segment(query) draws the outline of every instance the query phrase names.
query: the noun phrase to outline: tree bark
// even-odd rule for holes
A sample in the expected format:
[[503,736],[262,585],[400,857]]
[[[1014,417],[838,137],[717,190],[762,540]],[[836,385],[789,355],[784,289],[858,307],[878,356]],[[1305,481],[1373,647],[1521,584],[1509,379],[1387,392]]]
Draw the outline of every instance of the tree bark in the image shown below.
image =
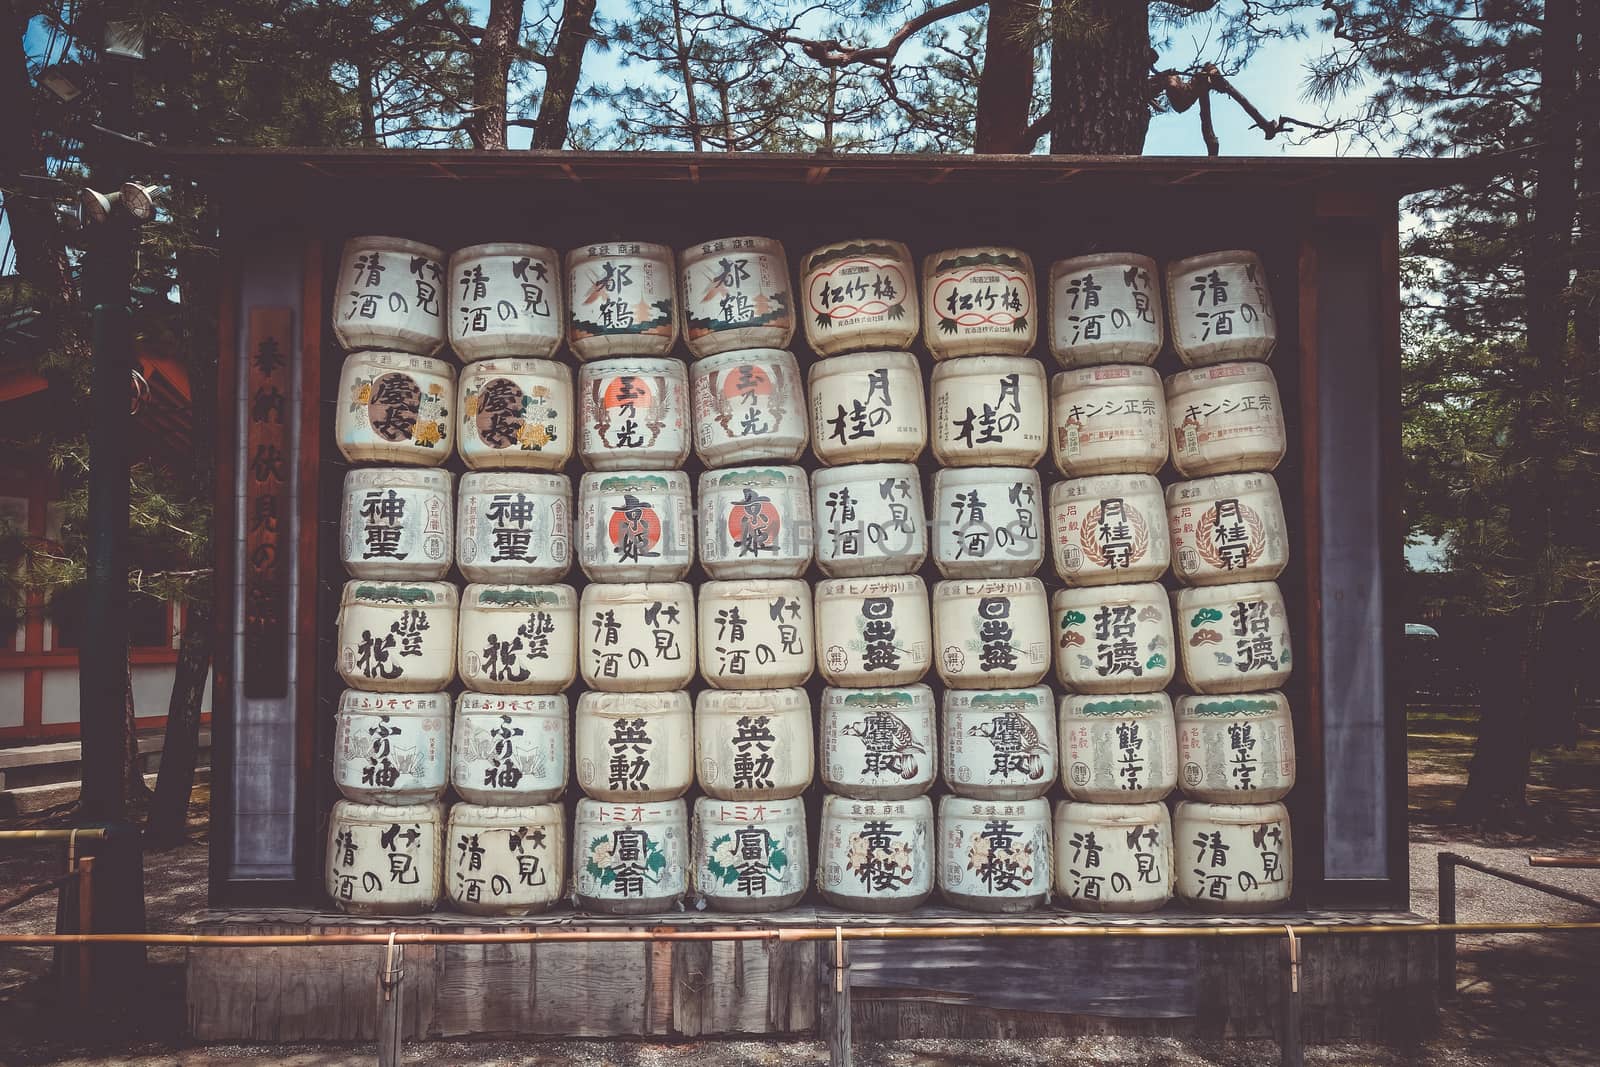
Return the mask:
[[1034,84],[1034,25],[1040,14],[1036,0],[989,0],[984,61],[977,92],[974,150],[979,153],[1029,153],[1033,147],[1027,136]]
[[[24,39],[32,6],[7,0],[0,7],[0,100],[12,100],[11,104],[0,106],[0,179],[8,183],[19,174],[47,174],[46,154],[35,119],[40,97],[29,75]],[[8,195],[5,206],[16,256],[17,270],[50,308],[75,308],[78,298],[70,275],[64,237],[50,200]]]
[[212,656],[212,607],[209,590],[188,603],[173,689],[169,703],[164,742],[155,791],[150,807],[147,825],[147,838],[154,846],[165,847],[181,843],[185,837],[188,809],[198,757],[200,727],[206,683]]
[[580,76],[585,51],[592,35],[592,24],[597,0],[564,0],[561,25],[546,68],[546,80],[530,146],[535,149],[558,149],[564,146],[569,129],[571,110]]
[[1485,693],[1478,740],[1469,768],[1469,781],[1457,808],[1464,819],[1479,822],[1513,818],[1525,808],[1527,778],[1538,721],[1547,714],[1540,697],[1550,692],[1541,679],[1545,645],[1561,616],[1551,610],[1562,594],[1553,561],[1560,490],[1552,461],[1561,453],[1559,405],[1564,399],[1571,319],[1569,297],[1573,225],[1577,209],[1576,190],[1579,125],[1577,90],[1578,32],[1576,0],[1546,0],[1540,44],[1539,141],[1535,159],[1537,185],[1523,275],[1527,310],[1526,346],[1515,375],[1517,411],[1512,423],[1507,455],[1527,461],[1509,521],[1509,533],[1531,562],[1531,572],[1521,576],[1520,607],[1511,615],[1512,629],[1507,641],[1519,649],[1514,670],[1500,670]]
[[141,756],[138,749],[137,728],[137,710],[135,701],[130,663],[126,670],[124,697],[122,765],[122,784],[125,802],[145,798],[149,792],[144,782]]
[[1155,56],[1150,44],[1148,0],[1078,0],[1056,12],[1052,33],[1051,76],[1052,121],[1050,150],[1052,154],[1141,154],[1149,122],[1148,79]]
[[362,56],[356,60],[358,102],[360,115],[361,143],[364,147],[378,147],[378,142],[372,66],[369,58]]
[[482,149],[505,149],[507,145],[506,125],[508,102],[509,71],[521,37],[524,0],[490,0],[488,16],[473,62],[473,111],[467,127],[475,147]]
[[671,6],[679,72],[685,93],[685,105],[692,149],[697,152],[703,150],[703,140],[699,121],[695,79],[692,72],[689,53],[682,25],[682,0],[672,0]]

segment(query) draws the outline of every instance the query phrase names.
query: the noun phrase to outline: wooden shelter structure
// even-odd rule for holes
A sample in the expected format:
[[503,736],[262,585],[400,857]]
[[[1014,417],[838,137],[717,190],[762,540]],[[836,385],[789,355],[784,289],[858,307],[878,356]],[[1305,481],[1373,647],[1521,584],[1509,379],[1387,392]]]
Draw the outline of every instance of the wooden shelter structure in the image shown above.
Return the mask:
[[[533,240],[562,250],[594,240],[649,240],[680,248],[711,237],[750,233],[778,237],[792,254],[844,237],[881,236],[907,241],[915,253],[988,242],[1024,248],[1038,265],[1090,251],[1132,249],[1162,260],[1219,248],[1254,248],[1265,262],[1280,328],[1274,359],[1292,443],[1280,473],[1293,560],[1282,579],[1299,661],[1290,688],[1301,768],[1292,794],[1297,907],[1281,921],[1410,923],[1404,709],[1395,658],[1404,629],[1396,608],[1402,560],[1398,202],[1407,193],[1464,179],[1461,162],[1400,159],[733,155],[195,148],[169,152],[171,171],[200,178],[220,201],[224,226],[217,515],[219,636],[214,705],[211,911],[195,917],[199,929],[218,932],[314,931],[403,925],[455,930],[495,927],[496,921],[443,916],[368,923],[329,913],[321,888],[323,823],[335,794],[328,766],[334,706],[340,690],[331,638],[341,582],[336,526],[343,465],[333,441],[334,388],[341,356],[329,325],[339,247],[352,234],[388,233],[451,248],[492,240]],[[856,950],[857,1024],[867,1035],[1025,1035],[1108,1029],[1225,1036],[1271,1033],[1278,945],[1234,939],[883,942]],[[408,1002],[408,1034],[681,1034],[814,1030],[827,945],[750,943],[431,946],[406,958],[421,987]],[[372,953],[353,949],[277,950],[197,949],[190,962],[190,1016],[199,1039],[351,1039],[372,1036]],[[1426,1024],[1433,1016],[1432,944],[1416,937],[1328,938],[1306,964],[1307,1037],[1393,1036]],[[288,363],[274,585],[284,622],[277,638],[246,632],[251,557],[263,549],[247,513],[247,358],[261,330],[275,330]],[[761,923],[858,924],[862,918],[808,905]],[[633,921],[633,926],[742,924],[739,920],[694,913]],[[625,926],[564,911],[504,925]],[[976,921],[951,909],[925,908],[901,923]],[[1164,912],[1131,925],[1218,924],[1190,913]],[[1088,921],[1059,913],[1017,920],[1045,925]]]

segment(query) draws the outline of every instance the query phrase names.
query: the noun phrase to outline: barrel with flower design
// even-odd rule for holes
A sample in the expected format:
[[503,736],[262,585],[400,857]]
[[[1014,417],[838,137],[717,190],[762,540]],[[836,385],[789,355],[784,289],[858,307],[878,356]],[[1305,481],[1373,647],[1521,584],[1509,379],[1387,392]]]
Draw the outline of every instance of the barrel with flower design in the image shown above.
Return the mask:
[[362,351],[347,357],[342,366],[335,410],[335,436],[341,454],[351,463],[389,463],[413,466],[440,466],[448,460],[455,442],[451,419],[454,410],[455,380],[450,365],[443,360],[391,351]]
[[695,889],[711,910],[735,913],[774,912],[798,903],[806,891],[809,871],[805,807],[800,799],[769,801],[723,800],[703,796],[695,801],[692,831]]
[[497,357],[469,363],[462,371],[459,384],[461,414],[457,444],[463,461],[471,470],[520,469],[560,471],[574,452],[573,389],[571,371],[562,363],[547,359]]
[[686,806],[682,800],[646,802],[585,799],[578,800],[574,817],[572,873],[575,898],[579,909],[601,914],[631,915],[675,911],[687,889],[690,855]]
[[980,800],[955,796],[941,797],[938,807],[938,884],[941,897],[953,906],[986,913],[1015,913],[1041,906],[1049,899],[1052,874],[1051,853],[1051,818],[1049,802],[1043,798],[1009,801]]
[[826,901],[836,907],[857,912],[888,913],[909,911],[926,901],[932,892],[935,855],[933,808],[930,798],[922,796],[890,801],[863,801],[830,794],[823,800],[817,862],[817,888]]

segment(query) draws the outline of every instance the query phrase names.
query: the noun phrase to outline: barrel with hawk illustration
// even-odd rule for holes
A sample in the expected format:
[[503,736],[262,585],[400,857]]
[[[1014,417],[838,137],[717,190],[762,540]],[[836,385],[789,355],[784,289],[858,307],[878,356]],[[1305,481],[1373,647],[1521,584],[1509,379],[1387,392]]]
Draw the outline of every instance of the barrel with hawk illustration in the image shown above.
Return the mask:
[[928,686],[919,684],[893,688],[863,689],[825,688],[822,695],[819,734],[821,774],[824,785],[832,793],[863,800],[897,800],[926,793],[937,774],[937,753],[933,694]]
[[941,720],[941,772],[946,785],[958,795],[980,800],[1023,800],[1044,796],[1056,780],[1058,759],[1057,726],[1053,696],[1048,685],[1014,690],[971,690],[949,689],[944,692]]
[[568,251],[564,262],[569,295],[567,333],[570,346],[580,362],[622,356],[664,356],[670,353],[678,337],[679,325],[673,251],[664,245],[639,242],[612,242],[584,246]]
[[801,304],[807,344],[821,358],[873,348],[908,350],[918,333],[919,323],[915,269],[909,249],[902,242],[879,239],[855,239],[827,245],[812,250],[802,259],[804,294]]
[[795,302],[784,248],[779,241],[766,237],[733,237],[705,241],[682,250],[678,256],[685,343],[697,359],[740,349],[787,348],[795,330]]
[[1035,344],[1038,316],[1033,263],[1027,253],[1015,248],[985,246],[942,250],[925,256],[922,262],[922,332],[924,344],[936,360],[975,355],[1027,355]]

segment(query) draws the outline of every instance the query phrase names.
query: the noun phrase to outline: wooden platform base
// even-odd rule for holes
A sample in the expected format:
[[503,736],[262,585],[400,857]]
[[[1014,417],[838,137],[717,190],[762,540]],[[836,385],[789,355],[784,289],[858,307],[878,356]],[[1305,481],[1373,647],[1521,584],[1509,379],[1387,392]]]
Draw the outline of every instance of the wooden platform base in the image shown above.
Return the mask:
[[[1285,939],[1230,938],[1042,939],[852,942],[850,967],[856,1040],[920,1037],[1017,1037],[1112,1033],[1224,1039],[1276,1037],[1286,988]],[[405,950],[405,1039],[499,1036],[697,1036],[723,1034],[808,1035],[826,1027],[833,996],[825,960],[833,946],[819,943],[681,943],[410,946]],[[373,1040],[376,1028],[381,947],[191,948],[187,975],[190,1034],[199,1041],[261,1042]],[[1308,1042],[1352,1040],[1414,1041],[1436,1026],[1434,939],[1430,934],[1302,938],[1303,1033]],[[365,921],[344,916],[285,910],[203,913],[192,918],[193,932],[232,934],[421,928],[458,931],[535,925],[580,928],[860,924],[860,916],[804,907],[756,921],[698,913],[615,921],[561,912],[534,920],[470,920],[444,915]],[[1180,912],[1122,920],[1129,925],[1244,923],[1417,923],[1414,914],[1302,913],[1211,920]],[[928,907],[894,924],[980,922],[969,913]],[[1101,923],[1097,918],[1053,914],[1005,920],[1009,924]]]

